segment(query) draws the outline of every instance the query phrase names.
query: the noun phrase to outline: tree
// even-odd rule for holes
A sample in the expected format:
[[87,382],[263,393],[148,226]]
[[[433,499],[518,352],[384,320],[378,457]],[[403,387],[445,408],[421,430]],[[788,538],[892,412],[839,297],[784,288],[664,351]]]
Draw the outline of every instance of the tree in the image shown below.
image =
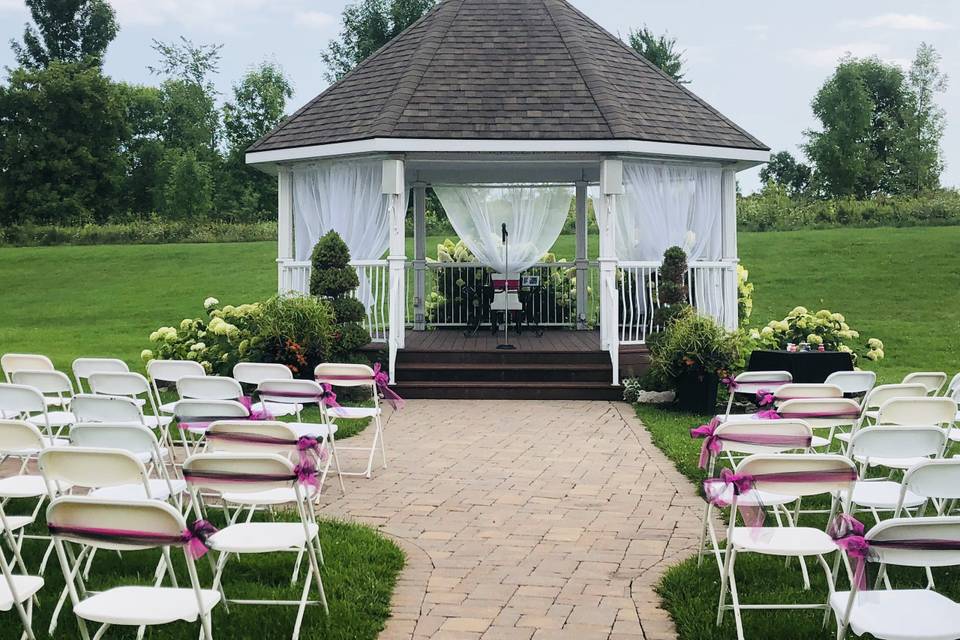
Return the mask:
[[628,35],[628,43],[634,50],[659,68],[678,83],[685,84],[689,82],[685,78],[682,70],[685,62],[683,58],[685,51],[678,50],[676,38],[672,38],[665,34],[657,36],[647,27],[645,26],[638,30],[631,30]]
[[34,69],[48,67],[53,61],[70,62],[92,61],[99,67],[107,47],[117,35],[118,27],[113,9],[105,0],[25,0],[34,25],[26,24],[22,43],[10,41],[18,63],[25,67]]
[[207,217],[211,212],[213,188],[209,166],[198,159],[192,151],[182,151],[172,148],[165,159],[167,178],[163,192],[162,212],[169,218],[194,219]]
[[903,182],[902,191],[915,192],[937,188],[943,167],[942,153],[940,146],[944,131],[945,121],[944,110],[935,103],[936,94],[946,91],[949,78],[939,70],[941,56],[930,44],[921,43],[907,76],[909,90],[908,111],[902,146]]
[[782,151],[771,156],[770,161],[760,170],[760,178],[765,183],[773,182],[786,188],[791,196],[804,195],[810,185],[812,174],[811,168],[807,165],[798,161],[787,151]]
[[226,139],[230,155],[241,156],[248,146],[278,125],[284,115],[286,103],[293,95],[292,85],[279,66],[265,62],[247,72],[240,82],[233,85],[233,99],[223,106],[223,120]]
[[899,67],[883,62],[876,57],[861,59],[846,56],[815,96],[812,105],[814,113],[823,126],[821,131],[806,131],[807,142],[803,148],[815,167],[818,187],[828,195],[865,197],[878,193],[894,193],[902,170],[898,151],[902,139],[908,94],[903,73]]
[[213,95],[217,93],[211,77],[218,72],[221,55],[222,44],[203,44],[197,45],[187,38],[180,36],[180,43],[165,43],[154,39],[152,47],[160,57],[160,62],[158,67],[148,66],[148,70],[155,75],[162,75],[190,82],[200,87],[207,93]]
[[11,71],[8,85],[0,87],[0,188],[7,205],[0,210],[0,221],[7,223],[30,221],[49,223],[72,224],[104,221],[119,212],[124,178],[124,164],[118,150],[129,135],[125,121],[123,100],[116,88],[96,67],[82,63],[53,61],[45,68],[19,68]]
[[435,4],[435,0],[359,0],[344,9],[342,15],[343,28],[338,39],[330,42],[327,50],[320,54],[328,69],[325,75],[329,82],[337,81],[368,57],[395,37],[425,14]]

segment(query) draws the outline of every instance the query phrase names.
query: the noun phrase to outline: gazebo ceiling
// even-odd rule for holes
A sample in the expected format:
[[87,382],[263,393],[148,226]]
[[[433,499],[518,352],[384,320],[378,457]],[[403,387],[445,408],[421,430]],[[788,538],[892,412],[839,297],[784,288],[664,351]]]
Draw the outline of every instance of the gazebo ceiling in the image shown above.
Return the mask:
[[334,145],[345,153],[355,146],[363,152],[406,150],[400,140],[392,140],[392,145],[352,145],[361,141],[391,141],[391,139],[415,140],[425,144],[504,144],[509,141],[529,141],[530,150],[559,141],[591,141],[590,151],[611,151],[627,140],[660,145],[697,145],[765,153],[770,149],[671,78],[564,0],[446,0],[248,149],[250,162],[280,159],[275,151]]

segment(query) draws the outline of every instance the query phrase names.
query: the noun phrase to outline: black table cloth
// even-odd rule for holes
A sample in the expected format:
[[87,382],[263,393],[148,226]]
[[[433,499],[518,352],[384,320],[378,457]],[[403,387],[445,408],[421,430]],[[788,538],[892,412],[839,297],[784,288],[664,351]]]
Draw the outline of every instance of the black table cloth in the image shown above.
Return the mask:
[[788,352],[784,351],[757,350],[752,352],[747,366],[748,371],[788,371],[792,374],[794,383],[823,383],[830,374],[839,371],[854,371],[853,361],[849,353],[830,351],[825,352],[809,351]]

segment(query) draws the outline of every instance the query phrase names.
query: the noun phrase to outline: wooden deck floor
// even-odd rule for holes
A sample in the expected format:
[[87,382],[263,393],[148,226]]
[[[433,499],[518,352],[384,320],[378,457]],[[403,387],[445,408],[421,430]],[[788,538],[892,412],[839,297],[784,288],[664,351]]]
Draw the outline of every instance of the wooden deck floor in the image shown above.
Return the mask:
[[[454,329],[437,329],[426,331],[416,331],[408,330],[405,335],[405,350],[410,351],[460,352],[470,353],[496,351],[497,345],[503,343],[503,332],[491,336],[490,330],[482,330],[472,337],[465,337],[462,330]],[[525,330],[520,336],[511,330],[509,337],[509,343],[516,347],[516,351],[539,352],[557,352],[568,353],[596,352],[601,350],[599,331],[580,331],[557,329],[546,329],[541,337],[531,330]]]

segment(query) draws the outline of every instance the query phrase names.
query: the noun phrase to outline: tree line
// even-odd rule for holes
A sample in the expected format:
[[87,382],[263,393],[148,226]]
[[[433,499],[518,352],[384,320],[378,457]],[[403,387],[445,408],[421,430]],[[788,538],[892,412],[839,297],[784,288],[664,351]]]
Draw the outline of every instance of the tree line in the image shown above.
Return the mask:
[[106,0],[25,0],[31,16],[21,40],[11,42],[18,66],[7,69],[6,82],[0,86],[0,225],[28,223],[71,225],[123,220],[154,214],[173,220],[200,219],[248,221],[275,218],[276,181],[244,165],[244,149],[281,121],[293,88],[278,65],[268,62],[259,63],[233,84],[231,95],[221,105],[214,83],[222,53],[220,45],[197,45],[186,39],[168,43],[153,41],[157,62],[148,68],[159,80],[157,86],[114,81],[103,73],[103,57],[119,30],[114,11]]

